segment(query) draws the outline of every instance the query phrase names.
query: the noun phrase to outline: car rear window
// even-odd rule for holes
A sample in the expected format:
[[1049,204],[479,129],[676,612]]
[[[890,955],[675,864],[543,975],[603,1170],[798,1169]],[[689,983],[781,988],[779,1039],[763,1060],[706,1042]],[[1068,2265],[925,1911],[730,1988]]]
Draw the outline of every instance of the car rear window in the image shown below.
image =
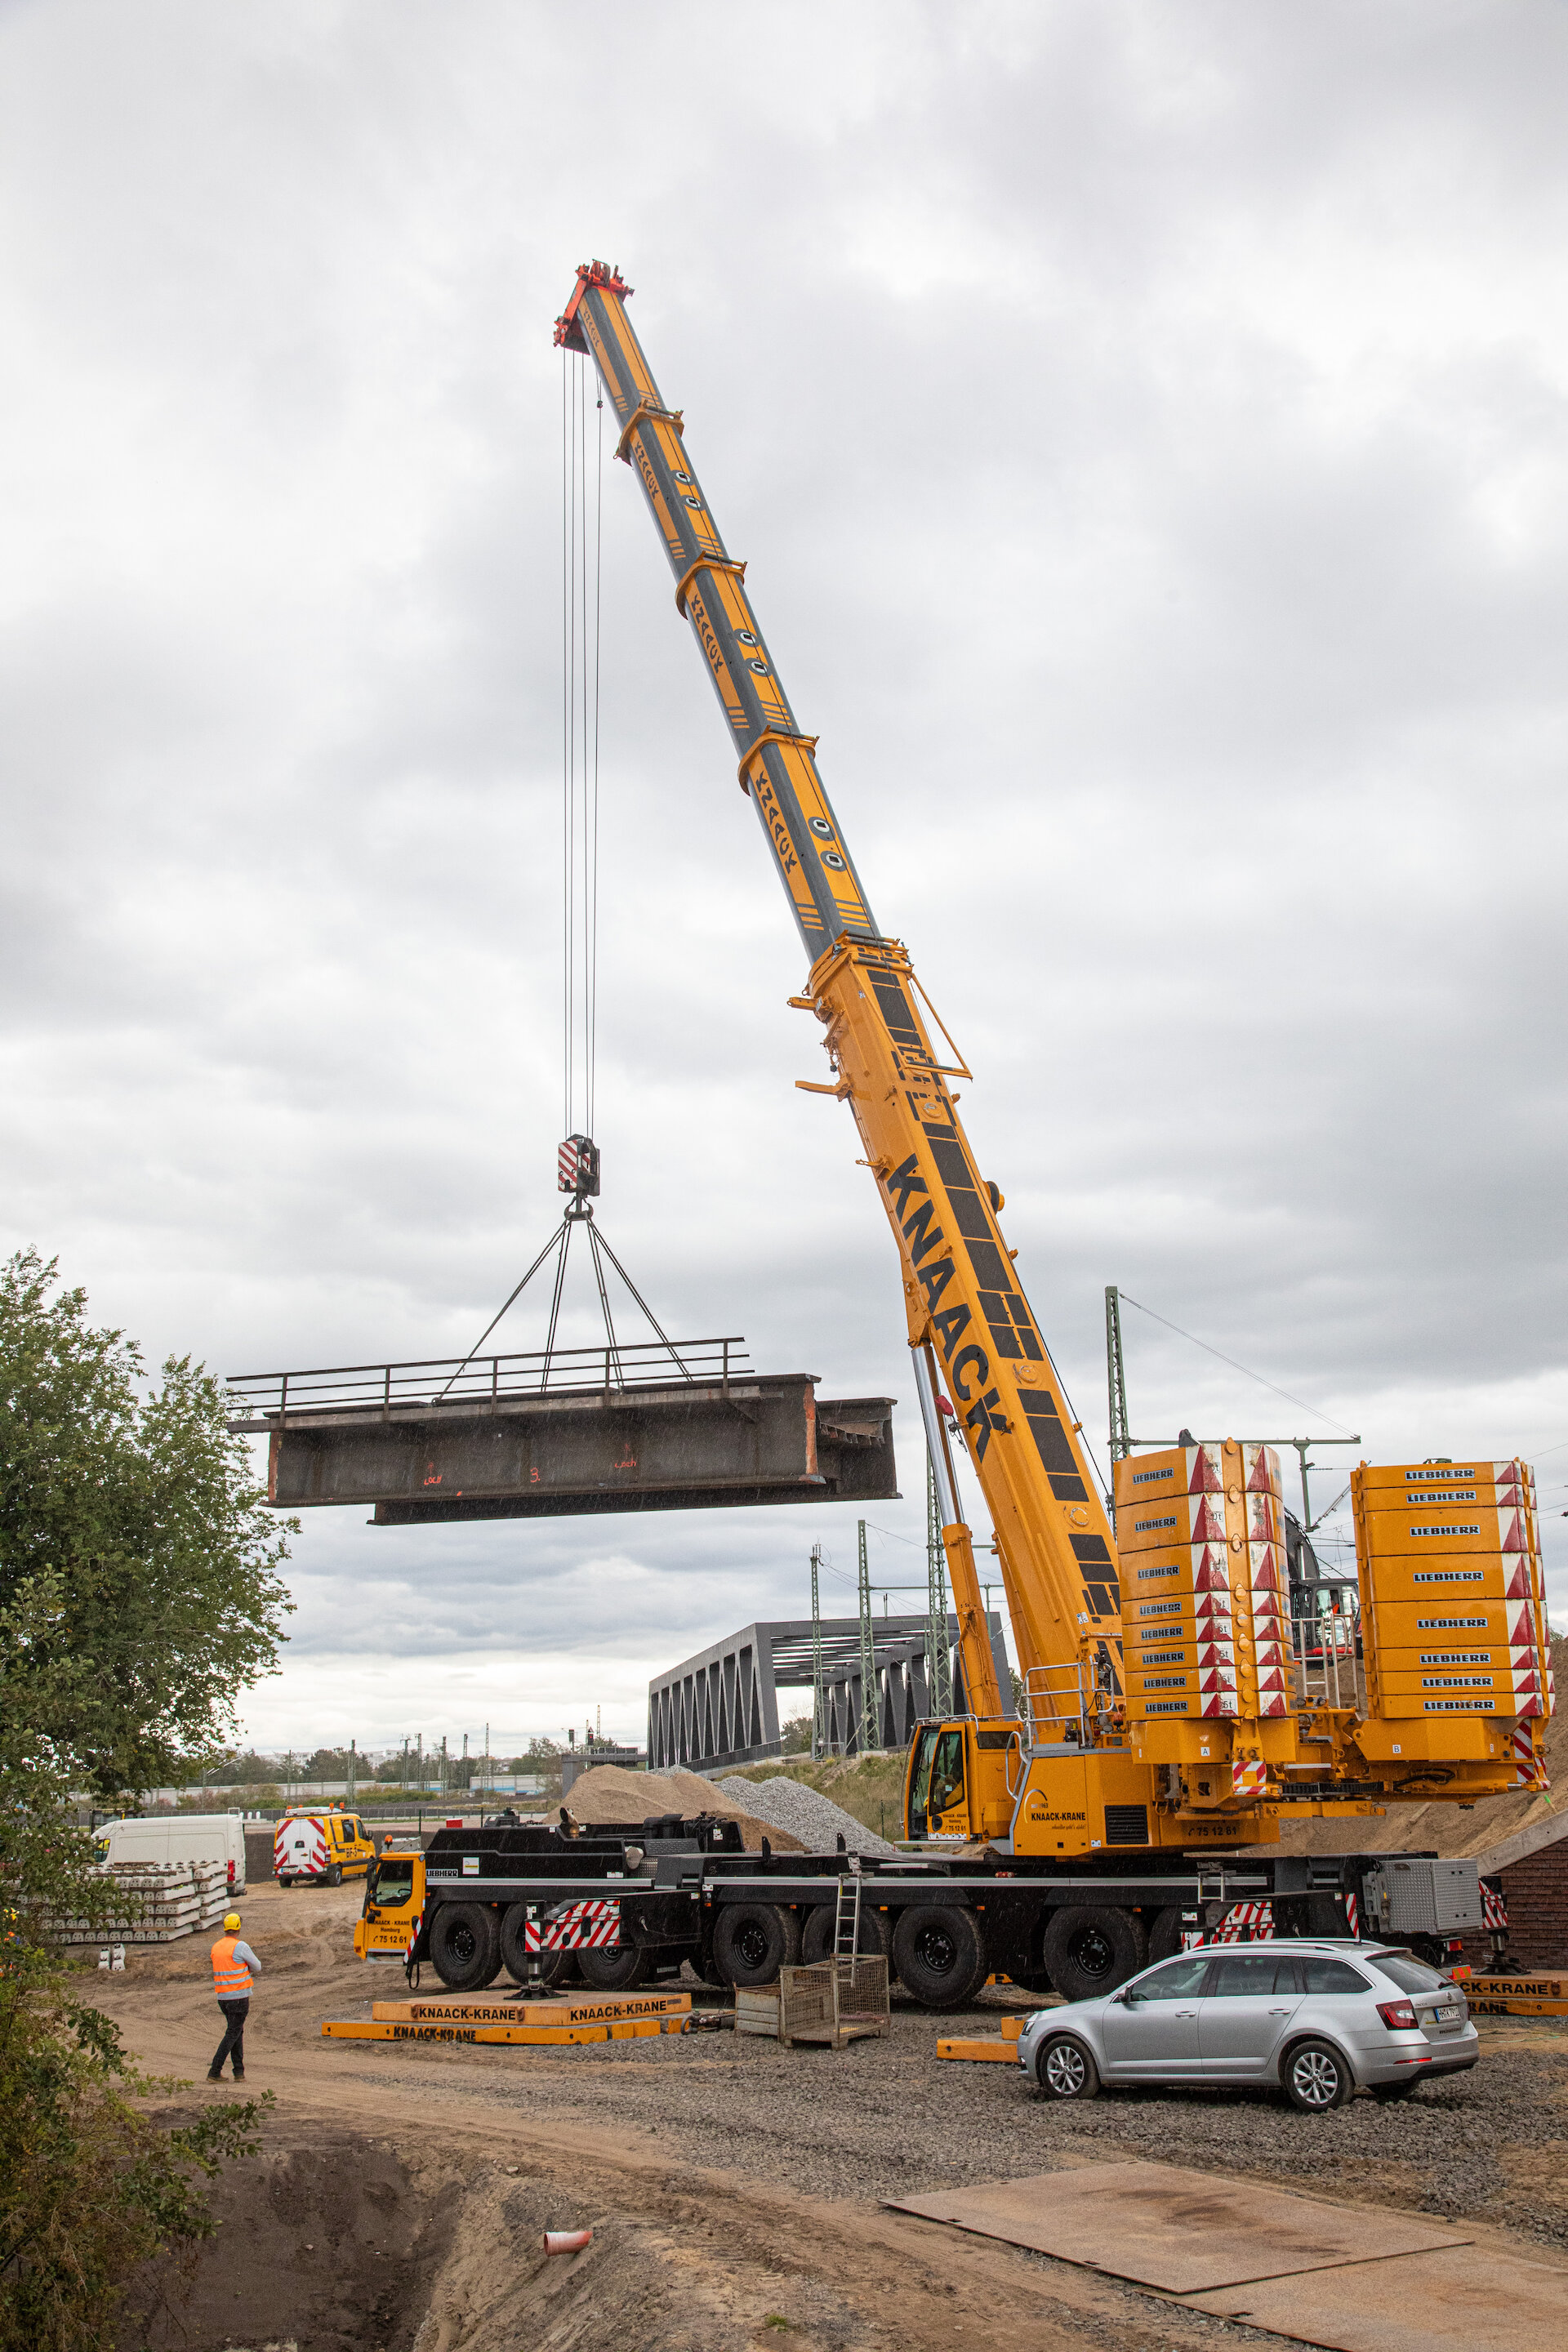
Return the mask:
[[1301,1962],[1305,1991],[1309,1994],[1327,1995],[1363,1993],[1370,1989],[1367,1979],[1355,1969],[1337,1959],[1303,1956]]
[[1279,1993],[1294,1993],[1298,1990],[1294,1959],[1264,1952],[1232,1954],[1215,1961],[1215,1973],[1208,1985],[1208,1997],[1268,1997]]
[[1427,1992],[1445,1988],[1446,1981],[1438,1972],[1404,1953],[1395,1954],[1379,1953],[1373,1963],[1379,1972],[1406,1992]]

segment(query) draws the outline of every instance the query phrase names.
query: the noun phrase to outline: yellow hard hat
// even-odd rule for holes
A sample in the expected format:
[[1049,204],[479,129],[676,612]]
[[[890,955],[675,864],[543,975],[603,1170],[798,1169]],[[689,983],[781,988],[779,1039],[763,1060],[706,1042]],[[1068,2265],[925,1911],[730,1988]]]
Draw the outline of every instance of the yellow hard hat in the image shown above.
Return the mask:
[[242,1923],[240,1914],[232,1911],[226,1915],[223,1924],[226,1931],[236,1930],[241,1927]]

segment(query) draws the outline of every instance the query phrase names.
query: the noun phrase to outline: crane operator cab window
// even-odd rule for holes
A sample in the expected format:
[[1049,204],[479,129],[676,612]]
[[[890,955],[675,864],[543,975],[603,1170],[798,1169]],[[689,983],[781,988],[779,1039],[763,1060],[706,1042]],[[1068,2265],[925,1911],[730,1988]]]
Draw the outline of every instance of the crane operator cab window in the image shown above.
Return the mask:
[[910,1791],[910,1829],[912,1835],[938,1830],[942,1814],[963,1803],[964,1786],[963,1734],[958,1727],[934,1727],[922,1731]]
[[408,1905],[414,1895],[416,1856],[411,1853],[384,1854],[367,1873],[366,1911],[401,1908]]

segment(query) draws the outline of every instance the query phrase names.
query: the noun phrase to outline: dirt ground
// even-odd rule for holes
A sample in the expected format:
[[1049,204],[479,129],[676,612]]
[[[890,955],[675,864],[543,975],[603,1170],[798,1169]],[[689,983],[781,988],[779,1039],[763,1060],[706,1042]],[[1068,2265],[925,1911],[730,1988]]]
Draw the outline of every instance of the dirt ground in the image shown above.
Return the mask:
[[[767,2345],[950,2352],[1005,2337],[1018,2352],[1279,2343],[1243,2325],[1205,2318],[1088,2272],[883,2210],[878,2200],[925,2189],[1147,2156],[1337,2197],[1463,2218],[1479,2241],[1560,2262],[1568,2249],[1568,2031],[1551,2021],[1486,2021],[1482,2065],[1394,2109],[1360,2098],[1334,2116],[1309,2118],[1255,2094],[1119,2095],[1068,2110],[1039,2103],[1016,2069],[937,2063],[938,2032],[988,2031],[1023,1998],[994,1991],[967,2018],[942,2021],[896,1999],[891,2037],[837,2054],[711,2033],[563,2051],[322,2042],[322,2018],[367,2016],[371,1995],[397,1996],[401,1976],[354,1961],[350,1936],[363,1891],[262,1888],[244,1900],[245,1929],[265,1969],[247,2029],[245,2092],[202,2080],[220,2032],[204,1937],[129,1956],[125,1977],[97,1979],[97,1997],[150,2070],[186,2080],[173,2106],[272,2092],[261,2156],[228,2170],[213,2195],[223,2225],[186,2280],[164,2272],[143,2278],[120,2342],[172,2352],[351,2347],[353,2352],[752,2352]],[[585,2254],[545,2260],[543,2229],[589,2226],[595,2237]]]

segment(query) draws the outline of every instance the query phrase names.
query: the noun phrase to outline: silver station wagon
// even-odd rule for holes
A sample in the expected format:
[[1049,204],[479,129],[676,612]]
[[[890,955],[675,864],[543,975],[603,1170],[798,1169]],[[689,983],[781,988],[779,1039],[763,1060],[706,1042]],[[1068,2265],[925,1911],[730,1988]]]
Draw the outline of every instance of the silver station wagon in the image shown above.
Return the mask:
[[1403,2097],[1431,2076],[1470,2069],[1478,2061],[1479,2038],[1461,1989],[1405,1950],[1340,1939],[1281,1938],[1263,1943],[1199,1948],[1149,1969],[1110,1994],[1033,2013],[1019,2036],[1018,2062],[1047,2099],[1089,2098],[1104,2087],[1235,2084],[1281,2087],[1296,2106],[1313,2113],[1338,2108],[1361,2086],[1383,2100]]

